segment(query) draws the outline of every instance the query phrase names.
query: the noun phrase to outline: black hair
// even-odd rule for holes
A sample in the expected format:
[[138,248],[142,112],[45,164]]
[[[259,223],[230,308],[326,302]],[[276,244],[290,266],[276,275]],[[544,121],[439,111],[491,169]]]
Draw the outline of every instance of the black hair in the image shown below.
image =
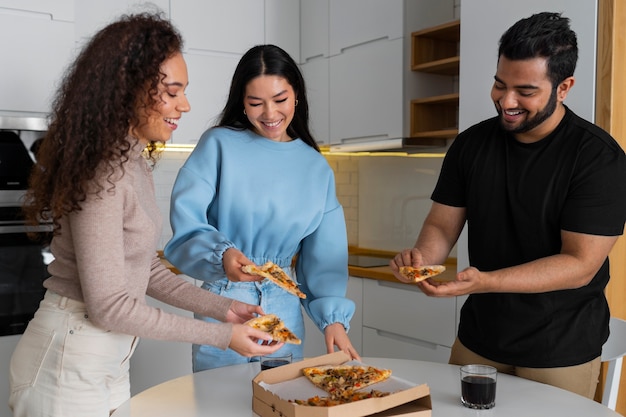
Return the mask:
[[578,56],[577,38],[575,32],[569,26],[570,19],[562,16],[561,13],[542,12],[520,20],[508,29],[500,38],[498,56],[513,60],[523,60],[542,57],[547,59],[547,69],[548,75],[554,88],[566,78],[574,75]]
[[262,75],[273,75],[284,77],[294,90],[298,104],[295,108],[294,117],[287,129],[287,133],[290,137],[299,138],[319,152],[319,148],[309,129],[309,110],[304,79],[296,63],[287,52],[275,45],[268,44],[254,46],[245,53],[240,60],[233,75],[227,102],[222,112],[217,126],[229,127],[237,129],[249,129],[253,127],[243,112],[244,108],[243,100],[246,87],[251,80]]

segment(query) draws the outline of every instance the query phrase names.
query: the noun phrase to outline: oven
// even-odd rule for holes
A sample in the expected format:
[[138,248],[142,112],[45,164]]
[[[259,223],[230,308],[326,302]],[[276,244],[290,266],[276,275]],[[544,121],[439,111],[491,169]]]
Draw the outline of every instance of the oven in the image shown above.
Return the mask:
[[[43,282],[48,276],[47,265],[53,260],[48,248],[52,233],[52,224],[46,223],[27,227],[21,209],[29,175],[35,164],[34,151],[39,139],[45,135],[47,124],[45,118],[27,117],[8,117],[0,116],[0,336],[17,335],[23,333],[29,321],[33,316],[45,292]],[[36,240],[30,239],[26,232],[34,232]]]

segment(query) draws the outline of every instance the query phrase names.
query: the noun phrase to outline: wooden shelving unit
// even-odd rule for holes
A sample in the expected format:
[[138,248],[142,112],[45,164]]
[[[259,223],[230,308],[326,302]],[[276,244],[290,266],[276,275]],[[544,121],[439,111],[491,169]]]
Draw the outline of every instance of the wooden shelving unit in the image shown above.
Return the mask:
[[[415,71],[450,76],[458,76],[460,60],[459,55],[460,33],[460,19],[451,22],[414,32],[411,36],[411,69]],[[436,96],[411,100],[410,117],[410,135],[413,142],[426,144],[445,145],[445,141],[455,137],[458,133],[458,109],[459,97],[458,93]]]

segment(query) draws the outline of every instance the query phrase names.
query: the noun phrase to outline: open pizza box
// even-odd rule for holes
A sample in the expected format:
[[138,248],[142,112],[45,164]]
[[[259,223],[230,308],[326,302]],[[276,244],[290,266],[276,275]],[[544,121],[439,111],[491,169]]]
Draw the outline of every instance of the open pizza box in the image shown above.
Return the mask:
[[387,397],[371,398],[344,404],[327,407],[300,405],[288,400],[300,399],[305,400],[316,395],[327,396],[325,392],[316,387],[302,375],[301,369],[312,366],[350,364],[354,363],[348,355],[343,352],[335,352],[260,372],[253,380],[253,398],[252,405],[253,411],[262,417],[359,417],[364,416],[387,417],[393,416],[410,417],[431,417],[432,408],[429,387],[425,384],[419,385],[394,377],[392,368],[392,376],[387,380],[371,386],[364,390],[373,389],[391,392]]

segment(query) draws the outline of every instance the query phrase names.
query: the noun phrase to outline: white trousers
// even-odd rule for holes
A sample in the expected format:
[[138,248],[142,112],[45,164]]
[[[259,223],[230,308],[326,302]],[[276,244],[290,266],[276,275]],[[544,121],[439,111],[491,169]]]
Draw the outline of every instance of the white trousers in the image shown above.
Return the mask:
[[129,335],[119,334],[97,328],[90,322],[84,303],[63,297],[48,291],[18,344],[12,356],[10,366],[10,391],[9,406],[16,417],[107,417],[122,403],[130,397],[129,360],[136,346],[137,338]]

